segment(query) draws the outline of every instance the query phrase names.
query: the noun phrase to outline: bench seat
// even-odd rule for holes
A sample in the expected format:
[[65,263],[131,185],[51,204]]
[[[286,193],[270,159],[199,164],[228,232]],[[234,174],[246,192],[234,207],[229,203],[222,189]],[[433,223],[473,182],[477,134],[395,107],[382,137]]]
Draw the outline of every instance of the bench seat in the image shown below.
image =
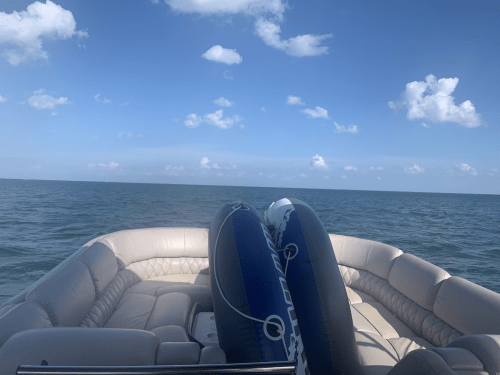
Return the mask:
[[[458,338],[471,335],[500,335],[500,295],[494,292],[459,277],[450,276],[446,271],[411,254],[404,254],[400,249],[378,242],[340,235],[330,234],[330,238],[344,283],[349,301],[360,360],[366,374],[385,375],[398,363],[409,354],[420,349],[429,349],[437,353],[449,353],[448,346],[452,346]],[[494,355],[500,357],[500,350],[493,345]]]

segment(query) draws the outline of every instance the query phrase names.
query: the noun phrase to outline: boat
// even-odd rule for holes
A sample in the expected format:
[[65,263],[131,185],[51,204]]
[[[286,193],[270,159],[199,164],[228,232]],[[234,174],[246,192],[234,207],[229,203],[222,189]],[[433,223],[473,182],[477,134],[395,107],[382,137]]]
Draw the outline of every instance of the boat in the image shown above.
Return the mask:
[[[448,273],[443,269],[394,247],[379,242],[326,232],[322,225],[311,225],[315,215],[305,203],[290,198],[273,203],[263,217],[240,202],[229,204],[217,212],[209,229],[184,227],[133,229],[110,233],[91,240],[38,281],[0,306],[0,374],[126,374],[218,373],[291,374],[295,373],[390,374],[500,374],[500,294]],[[233,345],[240,345],[236,351],[246,352],[249,345],[260,345],[261,353],[269,347],[260,331],[264,325],[254,321],[249,327],[256,330],[249,337],[235,336],[230,313],[241,316],[241,304],[233,307],[221,291],[221,285],[229,298],[230,278],[214,275],[214,251],[229,251],[239,244],[235,234],[222,230],[228,226],[245,228],[249,216],[262,230],[246,236],[246,241],[262,242],[273,259],[282,259],[273,263],[280,280],[287,278],[279,293],[290,293],[295,308],[288,306],[289,313],[296,311],[301,333],[295,332],[295,348],[304,349],[294,354],[285,347],[286,358],[262,356],[250,361],[235,360]],[[303,216],[301,236],[318,249],[307,248],[311,259],[316,255],[322,271],[314,271],[321,302],[309,301],[313,287],[293,289],[294,279],[312,275],[312,270],[300,271],[289,243],[284,244],[285,230],[276,225],[276,212],[290,214],[289,206]],[[299,314],[308,314],[315,309],[326,311],[334,317],[317,324],[315,319],[306,322]],[[323,356],[332,360],[334,371],[317,365]],[[282,326],[267,320],[268,327],[276,325],[281,339],[286,319],[281,319]],[[322,343],[320,335],[332,333],[326,344]],[[310,336],[319,338],[308,342],[305,326]],[[219,250],[228,237],[227,250]],[[270,340],[280,342],[265,332]]]

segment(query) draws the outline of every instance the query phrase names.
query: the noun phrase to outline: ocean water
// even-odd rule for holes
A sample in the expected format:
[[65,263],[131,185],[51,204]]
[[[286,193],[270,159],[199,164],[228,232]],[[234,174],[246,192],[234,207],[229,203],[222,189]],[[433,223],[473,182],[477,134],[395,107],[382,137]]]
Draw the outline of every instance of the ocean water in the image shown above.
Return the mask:
[[0,180],[0,305],[44,275],[89,240],[106,233],[126,229],[165,226],[181,226],[208,227],[213,214],[222,204],[237,200],[249,203],[263,213],[271,203],[285,197],[300,199],[309,204],[317,213],[329,233],[348,235],[383,242],[420,257],[445,269],[452,275],[463,277],[473,282],[500,293],[500,196],[421,193],[328,190],[242,187],[50,181]]

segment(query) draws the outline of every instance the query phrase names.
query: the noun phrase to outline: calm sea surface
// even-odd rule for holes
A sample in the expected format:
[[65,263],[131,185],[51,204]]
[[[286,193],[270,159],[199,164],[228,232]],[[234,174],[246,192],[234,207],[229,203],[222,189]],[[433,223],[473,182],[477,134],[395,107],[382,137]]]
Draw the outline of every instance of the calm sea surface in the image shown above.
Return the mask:
[[309,204],[322,220],[328,232],[381,241],[418,256],[447,270],[450,274],[463,277],[473,282],[500,293],[500,196],[327,190],[174,185],[46,181],[0,180],[0,305],[45,274],[89,240],[106,233],[133,228],[181,226],[208,227],[213,214],[222,204],[237,200],[251,204],[263,213],[272,202],[284,197],[300,199]]

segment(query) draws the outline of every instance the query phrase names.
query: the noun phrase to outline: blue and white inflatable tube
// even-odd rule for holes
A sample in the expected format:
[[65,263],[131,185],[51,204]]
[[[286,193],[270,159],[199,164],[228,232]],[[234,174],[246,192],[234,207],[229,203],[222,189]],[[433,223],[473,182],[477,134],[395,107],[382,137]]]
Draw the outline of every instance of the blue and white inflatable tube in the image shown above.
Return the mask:
[[346,291],[327,231],[315,212],[305,203],[299,200],[286,198],[273,203],[265,214],[265,220],[271,232],[286,278],[295,308],[302,335],[302,340],[311,374],[357,374],[362,373],[359,363],[357,347],[354,336],[353,323]]
[[239,202],[221,206],[214,216],[209,229],[209,253],[210,277],[215,318],[220,347],[224,350],[228,363],[240,363],[297,360],[298,368],[301,373],[305,372],[306,361],[294,308],[283,272],[269,232],[261,216],[253,207]]

